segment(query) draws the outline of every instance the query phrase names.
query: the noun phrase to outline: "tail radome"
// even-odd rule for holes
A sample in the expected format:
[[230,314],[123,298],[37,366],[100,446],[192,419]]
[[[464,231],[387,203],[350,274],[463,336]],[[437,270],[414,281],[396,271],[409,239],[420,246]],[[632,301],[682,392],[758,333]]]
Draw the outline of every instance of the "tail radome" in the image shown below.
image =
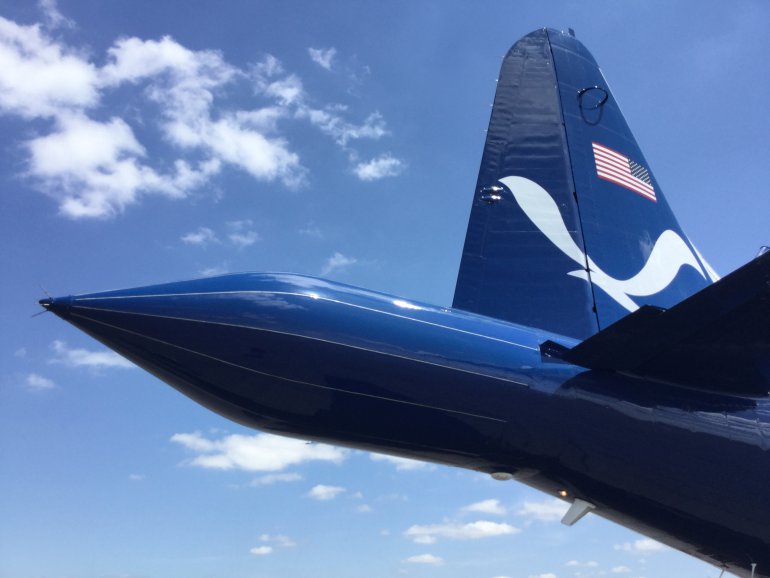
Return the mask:
[[472,207],[454,299],[454,307],[582,339],[588,337],[646,304],[667,309],[718,279],[682,231],[592,55],[572,35],[544,28],[522,38],[512,47],[503,61]]

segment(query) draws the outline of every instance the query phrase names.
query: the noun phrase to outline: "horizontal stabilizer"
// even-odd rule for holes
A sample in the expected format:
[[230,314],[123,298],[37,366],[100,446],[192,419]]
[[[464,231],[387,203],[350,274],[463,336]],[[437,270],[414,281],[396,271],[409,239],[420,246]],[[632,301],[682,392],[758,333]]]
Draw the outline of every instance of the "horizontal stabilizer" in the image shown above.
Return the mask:
[[647,306],[643,307],[562,354],[564,360],[590,369],[619,371],[641,377],[692,388],[741,395],[767,395],[770,388],[770,253],[765,253],[716,283],[709,286],[668,310]]

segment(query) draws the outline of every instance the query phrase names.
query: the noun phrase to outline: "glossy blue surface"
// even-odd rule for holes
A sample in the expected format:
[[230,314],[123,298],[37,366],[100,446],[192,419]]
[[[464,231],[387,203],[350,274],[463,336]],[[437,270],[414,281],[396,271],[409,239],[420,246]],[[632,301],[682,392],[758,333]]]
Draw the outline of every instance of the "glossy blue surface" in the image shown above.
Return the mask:
[[561,489],[597,505],[597,513],[745,576],[751,562],[758,563],[756,576],[766,576],[770,563],[770,506],[764,486],[770,472],[766,456],[770,442],[770,407],[765,399],[747,399],[668,387],[607,372],[593,372],[542,357],[538,345],[549,339],[571,348],[575,340],[477,315],[410,302],[395,297],[307,277],[282,274],[244,274],[44,301],[51,310],[210,409],[246,425],[270,431],[432,461],[486,472],[511,471],[523,482],[555,495]]

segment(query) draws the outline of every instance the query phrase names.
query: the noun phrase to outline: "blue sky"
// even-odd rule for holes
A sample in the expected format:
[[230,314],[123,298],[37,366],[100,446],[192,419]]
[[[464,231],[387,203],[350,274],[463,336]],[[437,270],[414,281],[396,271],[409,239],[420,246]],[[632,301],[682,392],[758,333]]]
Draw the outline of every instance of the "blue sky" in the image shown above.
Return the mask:
[[313,274],[446,306],[451,300],[500,59],[515,40],[538,27],[572,28],[597,58],[682,227],[722,275],[745,262],[770,240],[769,85],[770,5],[765,2],[484,2],[264,2],[16,2],[0,0],[0,265],[2,272],[0,400],[0,577],[236,577],[363,576],[561,578],[718,576],[718,571],[592,515],[568,530],[557,522],[562,509],[547,497],[513,483],[500,483],[470,472],[405,462],[255,434],[203,409],[50,315],[32,317],[44,290],[56,295],[141,285],[230,271],[277,270]]

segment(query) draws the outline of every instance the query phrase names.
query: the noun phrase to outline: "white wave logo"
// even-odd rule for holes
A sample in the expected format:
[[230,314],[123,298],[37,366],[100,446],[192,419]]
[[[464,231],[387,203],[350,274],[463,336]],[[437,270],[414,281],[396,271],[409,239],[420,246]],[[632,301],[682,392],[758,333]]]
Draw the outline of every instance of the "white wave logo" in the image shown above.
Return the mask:
[[[678,234],[671,230],[664,231],[656,241],[647,261],[639,273],[626,280],[617,279],[604,272],[577,244],[569,233],[556,203],[546,190],[536,183],[523,177],[509,176],[500,180],[510,191],[528,218],[545,234],[547,238],[567,256],[579,265],[580,269],[567,273],[572,276],[594,283],[623,307],[632,312],[640,308],[630,297],[643,297],[656,294],[670,285],[682,267],[689,266],[696,270],[705,279],[718,280],[718,276],[703,260],[703,267],[688,245]],[[586,265],[590,271],[590,275],[585,269]]]

